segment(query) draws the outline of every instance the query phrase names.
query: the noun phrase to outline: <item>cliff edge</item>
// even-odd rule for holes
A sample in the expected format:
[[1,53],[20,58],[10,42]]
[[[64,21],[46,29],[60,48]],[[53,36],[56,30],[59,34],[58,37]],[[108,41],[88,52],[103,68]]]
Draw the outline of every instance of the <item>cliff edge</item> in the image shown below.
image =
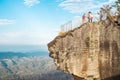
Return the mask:
[[86,23],[75,29],[70,31],[65,34],[57,36],[53,41],[48,44],[48,48],[50,52],[50,58],[51,56],[54,60],[54,62],[57,67],[57,69],[61,70],[65,72],[73,75],[74,79],[75,80],[120,80],[120,11],[119,9],[119,14],[116,21],[113,20],[109,14],[107,18],[107,19],[103,21],[90,23]]

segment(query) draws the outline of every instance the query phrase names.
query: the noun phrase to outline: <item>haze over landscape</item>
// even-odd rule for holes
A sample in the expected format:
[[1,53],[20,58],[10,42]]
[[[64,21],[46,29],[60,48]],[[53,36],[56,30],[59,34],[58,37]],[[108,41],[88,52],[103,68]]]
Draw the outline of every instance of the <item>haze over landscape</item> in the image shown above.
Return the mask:
[[61,26],[62,25],[71,20],[80,20],[81,22],[81,17],[84,13],[88,13],[88,11],[90,11],[94,13],[98,12],[100,7],[101,7],[105,4],[112,4],[116,1],[114,0],[64,0],[13,0],[15,1],[7,0],[0,0],[0,80],[7,80],[11,79],[16,80],[67,80],[73,80],[73,78],[69,75],[57,70],[54,64],[52,59],[49,56],[48,47],[47,49],[47,44],[57,36],[61,29],[60,30]]

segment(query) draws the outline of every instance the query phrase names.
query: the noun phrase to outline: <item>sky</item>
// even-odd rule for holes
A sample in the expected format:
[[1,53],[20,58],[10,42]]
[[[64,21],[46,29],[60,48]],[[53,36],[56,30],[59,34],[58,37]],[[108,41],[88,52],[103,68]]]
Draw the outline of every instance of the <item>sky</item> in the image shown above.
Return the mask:
[[66,23],[71,20],[77,20],[78,18],[80,19],[82,14],[84,13],[88,13],[88,11],[96,12],[99,11],[100,7],[101,7],[105,4],[111,4],[116,0],[0,0],[0,45],[46,45],[57,36],[60,30],[61,25],[65,24]]

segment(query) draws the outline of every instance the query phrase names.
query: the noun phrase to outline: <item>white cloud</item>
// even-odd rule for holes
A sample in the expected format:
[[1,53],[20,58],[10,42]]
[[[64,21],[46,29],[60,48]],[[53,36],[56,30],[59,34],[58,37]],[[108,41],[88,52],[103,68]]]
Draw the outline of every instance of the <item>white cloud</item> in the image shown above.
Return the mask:
[[25,5],[30,7],[35,5],[36,4],[40,3],[40,1],[38,0],[24,0],[24,3]]
[[17,32],[13,31],[15,32],[0,32],[0,44],[5,44],[3,45],[7,44],[8,45],[12,44],[15,45],[13,44],[17,45],[15,44],[20,45],[28,45],[26,44],[31,45],[45,45],[50,41],[52,40],[53,36],[49,36],[52,34],[47,32],[42,33],[44,32],[29,32],[15,31]]
[[0,19],[0,25],[4,25],[15,24],[15,21],[13,20],[4,19]]
[[109,1],[103,0],[63,0],[65,1],[60,1],[62,2],[58,5],[61,7],[66,10],[70,11],[72,13],[81,13],[90,11],[94,11],[97,10],[105,4],[110,4],[116,1],[114,0],[107,0]]
[[8,33],[4,33],[3,36],[10,38],[16,38],[26,35],[22,32],[6,32]]

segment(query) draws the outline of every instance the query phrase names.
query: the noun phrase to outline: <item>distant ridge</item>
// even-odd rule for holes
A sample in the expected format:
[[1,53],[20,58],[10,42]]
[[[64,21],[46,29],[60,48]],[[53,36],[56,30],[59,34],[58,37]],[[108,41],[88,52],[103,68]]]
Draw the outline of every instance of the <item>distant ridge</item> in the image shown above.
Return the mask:
[[6,58],[10,59],[14,57],[25,57],[29,56],[25,54],[20,52],[0,52],[0,59],[6,59]]
[[25,52],[27,53],[21,52],[0,52],[0,59],[7,59],[5,58],[10,59],[14,57],[23,57],[36,56],[47,56],[48,54],[48,52],[46,51],[34,51],[36,52],[32,51],[34,52]]

